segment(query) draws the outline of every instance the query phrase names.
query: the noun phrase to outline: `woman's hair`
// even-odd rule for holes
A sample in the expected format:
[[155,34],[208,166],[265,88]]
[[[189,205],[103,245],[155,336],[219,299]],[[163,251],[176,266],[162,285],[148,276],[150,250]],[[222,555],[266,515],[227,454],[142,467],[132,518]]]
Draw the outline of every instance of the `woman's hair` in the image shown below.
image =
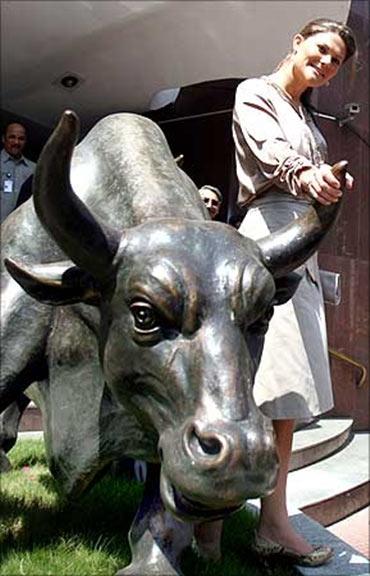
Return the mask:
[[346,25],[331,19],[319,18],[308,22],[298,33],[305,39],[319,33],[332,32],[338,34],[343,41],[346,47],[346,55],[344,61],[348,60],[352,56],[356,54],[357,50],[355,37],[351,29]]

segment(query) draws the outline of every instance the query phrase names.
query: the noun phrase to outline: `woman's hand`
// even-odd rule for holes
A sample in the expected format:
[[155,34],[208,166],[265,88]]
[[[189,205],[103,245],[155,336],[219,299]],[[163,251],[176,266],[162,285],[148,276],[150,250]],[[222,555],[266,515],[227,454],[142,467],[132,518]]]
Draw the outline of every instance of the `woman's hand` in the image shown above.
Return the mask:
[[[340,181],[333,175],[330,164],[323,164],[319,167],[314,167],[302,170],[298,177],[302,190],[322,204],[327,205],[338,201],[342,194]],[[353,189],[353,178],[350,174],[346,173],[346,189]]]

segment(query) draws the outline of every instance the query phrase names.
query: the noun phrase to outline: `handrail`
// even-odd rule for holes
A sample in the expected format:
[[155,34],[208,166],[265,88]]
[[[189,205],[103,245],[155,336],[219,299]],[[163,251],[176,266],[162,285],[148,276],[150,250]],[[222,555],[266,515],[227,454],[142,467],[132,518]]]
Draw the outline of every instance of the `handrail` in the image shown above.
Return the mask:
[[330,355],[358,368],[362,371],[362,374],[360,379],[357,385],[358,388],[362,387],[365,382],[367,375],[367,368],[362,364],[358,362],[351,357],[330,347],[328,349]]

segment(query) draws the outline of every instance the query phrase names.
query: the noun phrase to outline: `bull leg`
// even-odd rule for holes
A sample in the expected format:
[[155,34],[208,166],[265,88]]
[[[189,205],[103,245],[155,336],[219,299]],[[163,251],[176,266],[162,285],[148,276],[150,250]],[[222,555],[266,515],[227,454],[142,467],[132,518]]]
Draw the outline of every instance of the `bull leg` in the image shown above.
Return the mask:
[[194,548],[197,553],[203,560],[216,562],[221,559],[221,541],[223,525],[223,520],[215,520],[217,521],[199,523],[194,526],[194,536],[195,544]]
[[159,487],[160,465],[149,465],[143,500],[137,513],[129,533],[129,541],[132,554],[132,560],[129,566],[117,572],[116,576],[181,576],[179,565],[180,556],[183,551],[191,542],[193,529],[191,524],[179,522],[169,513],[165,510],[160,497]]
[[11,465],[6,455],[14,445],[17,439],[19,423],[22,415],[31,400],[24,394],[22,392],[14,403],[9,405],[0,416],[0,473],[5,472],[11,469]]

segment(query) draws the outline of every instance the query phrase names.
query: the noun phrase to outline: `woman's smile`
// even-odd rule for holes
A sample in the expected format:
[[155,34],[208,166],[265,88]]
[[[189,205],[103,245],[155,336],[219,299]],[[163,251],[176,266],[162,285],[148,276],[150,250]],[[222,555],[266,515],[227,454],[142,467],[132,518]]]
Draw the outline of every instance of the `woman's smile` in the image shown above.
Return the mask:
[[323,79],[327,78],[326,77],[325,71],[324,71],[317,65],[313,63],[309,63],[308,66],[310,66],[314,71],[316,75],[317,76]]

